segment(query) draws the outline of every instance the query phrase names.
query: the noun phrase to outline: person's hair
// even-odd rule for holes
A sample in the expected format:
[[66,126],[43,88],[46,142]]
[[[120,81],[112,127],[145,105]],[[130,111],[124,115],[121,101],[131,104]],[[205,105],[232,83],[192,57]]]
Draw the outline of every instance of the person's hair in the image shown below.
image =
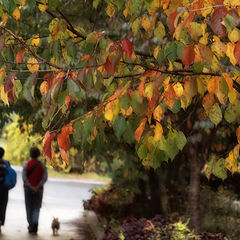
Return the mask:
[[38,158],[40,155],[40,150],[36,147],[34,147],[30,149],[30,157],[33,158]]
[[2,158],[5,152],[5,151],[1,146],[0,148],[0,158]]

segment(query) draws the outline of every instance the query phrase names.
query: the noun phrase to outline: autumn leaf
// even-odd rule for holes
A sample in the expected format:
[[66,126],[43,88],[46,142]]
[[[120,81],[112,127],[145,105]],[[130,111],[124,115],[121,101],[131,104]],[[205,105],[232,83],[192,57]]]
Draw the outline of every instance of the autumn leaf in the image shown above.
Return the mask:
[[106,61],[104,65],[105,69],[110,75],[114,76],[115,70],[115,66],[110,62],[109,57],[106,59]]
[[207,85],[207,88],[209,93],[213,93],[219,89],[219,84],[220,78],[216,76],[215,76],[211,78]]
[[195,56],[194,48],[191,46],[187,46],[183,51],[181,57],[182,61],[184,65],[188,66],[192,64],[193,64]]
[[239,42],[235,45],[234,50],[234,54],[235,58],[239,63],[240,59],[240,41],[237,41]]
[[47,131],[44,136],[43,141],[43,156],[45,156],[47,161],[51,164],[51,161],[54,155],[53,141],[55,136],[55,133],[50,133],[50,131]]
[[161,105],[158,105],[155,109],[153,113],[153,117],[156,121],[160,122],[162,120],[163,116],[163,111]]
[[144,95],[145,83],[145,79],[144,76],[141,80],[141,81],[138,88],[139,95],[143,97]]
[[161,140],[159,139],[161,139],[163,134],[163,130],[162,125],[158,122],[156,122],[155,131],[154,137],[154,141],[157,142]]
[[34,73],[38,71],[39,70],[39,66],[38,61],[34,58],[29,58],[27,64],[28,62],[27,67],[28,68],[30,72]]
[[236,134],[239,145],[240,143],[240,126],[238,126],[238,128],[236,130]]
[[16,7],[12,14],[15,19],[15,20],[19,20],[20,18],[20,11],[18,7]]
[[133,47],[131,42],[126,38],[124,38],[123,41],[122,46],[123,44],[123,50],[126,54],[129,59],[132,55],[133,53]]
[[73,133],[73,129],[71,124],[69,124],[62,127],[61,132],[62,133],[58,134],[57,139],[58,144],[60,148],[67,152],[69,150],[70,142],[71,144],[70,140],[69,135]]
[[209,112],[209,117],[210,119],[216,126],[221,122],[222,118],[222,112],[220,107],[218,103],[215,103],[212,107]]
[[231,77],[226,73],[223,73],[222,75],[226,81],[226,82],[230,91],[231,90],[233,89],[233,81]]
[[65,151],[65,150],[61,148],[60,151],[61,156],[63,160],[66,164],[69,164],[69,155],[68,151]]
[[203,103],[202,104],[207,114],[208,114],[215,102],[214,95],[213,93],[209,93],[205,95],[203,99]]
[[173,12],[170,16],[168,20],[168,26],[171,32],[174,32],[176,27],[175,24],[175,20],[179,13],[180,12],[177,11]]
[[48,6],[48,0],[41,0],[41,1],[38,5],[38,7],[41,12],[45,12]]
[[138,143],[140,140],[145,127],[146,121],[147,123],[147,118],[143,118],[145,119],[142,119],[139,125],[139,126],[136,130],[134,134],[135,139]]
[[174,105],[174,101],[176,97],[176,94],[172,85],[170,83],[169,85],[165,91],[163,95],[165,96],[165,97],[164,101],[167,106],[172,109]]
[[234,156],[233,152],[231,151],[228,156],[225,160],[224,164],[225,166],[232,174],[237,171],[237,161]]
[[106,11],[107,15],[111,18],[114,16],[115,12],[115,8],[113,4],[111,3],[110,2],[107,6]]
[[32,46],[36,46],[37,47],[39,45],[40,41],[39,35],[35,35],[33,38],[33,41],[32,39],[31,44]]
[[148,16],[146,15],[144,15],[142,19],[142,27],[146,30],[144,31],[148,31],[151,25],[151,23]]
[[19,51],[16,56],[16,62],[17,64],[21,62],[22,62],[23,57],[25,52],[26,52],[26,49],[23,49]]
[[40,91],[42,95],[43,95],[47,94],[48,90],[48,85],[47,81],[43,81],[40,86]]
[[5,91],[4,89],[4,85],[1,85],[0,88],[0,95],[1,99],[5,104],[9,106],[8,95]]
[[226,28],[222,23],[223,22],[223,18],[227,15],[227,9],[224,7],[220,7],[222,8],[217,8],[214,12],[211,19],[211,27],[214,33],[220,36],[221,37],[225,37],[227,33]]

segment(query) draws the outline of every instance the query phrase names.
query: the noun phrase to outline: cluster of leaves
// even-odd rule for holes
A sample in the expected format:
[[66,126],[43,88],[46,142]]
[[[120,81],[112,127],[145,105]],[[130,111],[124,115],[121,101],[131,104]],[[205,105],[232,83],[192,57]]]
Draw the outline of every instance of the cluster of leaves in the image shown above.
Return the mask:
[[212,234],[208,232],[202,232],[201,234],[197,235],[190,231],[187,222],[180,221],[176,221],[172,223],[168,221],[161,215],[157,215],[150,219],[137,219],[133,217],[127,217],[121,227],[121,233],[114,233],[112,229],[109,227],[106,228],[106,232],[103,240],[118,240],[122,239],[129,240],[161,240],[165,239],[180,240],[180,239],[185,240],[189,239],[196,240],[223,240],[227,238],[220,234]]
[[[138,156],[143,166],[157,168],[164,161],[173,160],[187,143],[187,132],[179,122],[186,122],[189,115],[188,111],[189,107],[196,104],[200,113],[195,121],[210,119],[216,128],[224,122],[233,125],[236,132],[236,145],[227,156],[216,160],[218,168],[227,168],[233,173],[238,170],[239,145],[240,139],[239,116],[239,86],[240,34],[238,27],[240,23],[239,1],[219,0],[191,0],[177,1],[161,0],[122,1],[94,0],[91,4],[87,1],[76,4],[76,9],[85,7],[87,11],[99,12],[93,20],[86,14],[82,14],[78,17],[70,16],[76,10],[66,10],[67,3],[60,0],[10,0],[0,2],[1,31],[0,44],[1,57],[0,82],[0,95],[3,102],[10,106],[20,99],[24,99],[40,108],[39,116],[43,117],[42,126],[45,130],[43,152],[50,163],[54,154],[53,141],[57,140],[62,159],[67,163],[69,162],[68,152],[72,142],[80,143],[81,147],[101,142],[108,128],[112,128],[118,141],[134,145]],[[90,97],[96,98],[96,104],[87,110],[77,110],[71,106],[83,104]],[[30,31],[24,31],[30,20],[32,27]],[[181,114],[186,112],[185,119],[181,119]],[[174,121],[174,114],[179,121]]]

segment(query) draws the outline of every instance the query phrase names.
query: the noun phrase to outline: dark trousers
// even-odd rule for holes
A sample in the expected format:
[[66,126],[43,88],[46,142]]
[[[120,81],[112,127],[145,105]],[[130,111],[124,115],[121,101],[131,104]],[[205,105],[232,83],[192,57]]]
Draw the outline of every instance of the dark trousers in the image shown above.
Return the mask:
[[8,189],[4,188],[1,184],[0,186],[0,217],[1,225],[4,225],[5,219],[6,210],[8,199]]
[[38,223],[40,210],[42,203],[43,191],[34,192],[27,188],[25,188],[24,191],[25,199],[25,203],[27,219],[29,225],[28,228],[29,232],[31,232],[36,233],[38,230]]

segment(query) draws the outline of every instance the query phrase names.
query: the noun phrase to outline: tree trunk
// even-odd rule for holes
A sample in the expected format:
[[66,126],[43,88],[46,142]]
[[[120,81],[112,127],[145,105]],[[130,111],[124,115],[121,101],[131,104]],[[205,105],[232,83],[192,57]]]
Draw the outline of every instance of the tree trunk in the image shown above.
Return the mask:
[[200,202],[200,162],[197,157],[197,153],[196,150],[197,148],[190,147],[190,154],[191,158],[190,163],[190,177],[189,196],[189,211],[190,223],[190,227],[194,230],[195,234],[200,232],[200,210],[199,206]]

